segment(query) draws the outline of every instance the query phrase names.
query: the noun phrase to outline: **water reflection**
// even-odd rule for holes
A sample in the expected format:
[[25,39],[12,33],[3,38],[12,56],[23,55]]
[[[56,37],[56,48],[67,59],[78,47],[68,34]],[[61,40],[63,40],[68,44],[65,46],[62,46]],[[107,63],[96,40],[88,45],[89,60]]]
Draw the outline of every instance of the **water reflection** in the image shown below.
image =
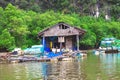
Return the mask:
[[0,80],[39,80],[40,79],[41,80],[42,79],[41,68],[41,63],[21,63],[19,64],[0,64],[1,69],[0,72],[1,72],[0,75]]
[[112,54],[104,54],[100,55],[101,65],[102,70],[105,72],[108,77],[108,78],[116,80],[119,80],[120,78],[120,76],[118,76],[120,73],[120,53],[112,53],[114,54],[110,53]]
[[63,62],[53,63],[48,64],[50,65],[45,65],[48,67],[45,69],[48,69],[43,71],[47,71],[45,76],[47,77],[44,79],[49,80],[69,80],[74,79],[75,80],[79,79],[80,75],[79,77],[80,73],[80,72],[79,68],[80,70],[78,63],[76,62],[70,62],[66,61],[68,62]]
[[116,54],[100,54],[99,56],[91,55],[87,55],[89,56],[85,59],[79,59],[75,61],[70,61],[52,62],[31,62],[15,64],[0,64],[0,80],[119,80],[120,78],[120,53]]

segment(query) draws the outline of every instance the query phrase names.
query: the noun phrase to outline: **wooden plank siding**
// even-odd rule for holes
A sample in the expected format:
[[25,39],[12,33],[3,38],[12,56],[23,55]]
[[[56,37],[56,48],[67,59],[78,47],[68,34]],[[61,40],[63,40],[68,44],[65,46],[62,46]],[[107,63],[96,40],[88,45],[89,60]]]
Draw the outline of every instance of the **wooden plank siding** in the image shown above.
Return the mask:
[[[86,31],[82,29],[75,27],[73,27],[69,25],[62,22],[63,23],[59,23],[55,25],[45,29],[45,30],[42,31],[38,33],[38,37],[40,38],[41,37],[45,37],[46,42],[46,46],[50,48],[51,48],[50,45],[51,41],[53,46],[51,47],[53,48],[59,48],[61,50],[64,46],[66,50],[67,49],[73,50],[73,48],[77,47],[78,52],[79,50],[79,38],[80,38],[84,35]],[[60,41],[59,39],[61,36],[64,40],[65,41]],[[53,40],[51,40],[51,38],[56,38]]]
[[[76,27],[69,26],[68,24],[62,23],[58,23],[57,25],[53,26],[42,31],[38,33],[38,36],[47,36],[45,37],[52,36],[65,36],[78,35],[84,35],[84,34],[86,31],[82,29],[80,29]],[[60,25],[66,26],[68,28],[66,29],[62,29],[61,30]]]

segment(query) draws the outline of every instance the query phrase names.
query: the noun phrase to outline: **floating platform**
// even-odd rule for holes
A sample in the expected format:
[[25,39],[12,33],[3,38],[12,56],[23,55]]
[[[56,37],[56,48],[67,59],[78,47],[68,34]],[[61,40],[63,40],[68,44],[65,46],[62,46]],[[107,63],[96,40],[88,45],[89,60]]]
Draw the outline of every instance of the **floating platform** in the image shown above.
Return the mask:
[[105,50],[105,53],[118,53],[120,51],[116,50]]
[[75,59],[75,57],[82,57],[86,56],[85,52],[84,54],[78,51],[74,52],[64,53],[57,53],[59,54],[55,53],[51,53],[44,56],[39,57],[32,55],[16,56],[12,56],[8,58],[8,62],[13,63],[26,62],[36,61],[39,62],[47,62],[60,61],[71,61]]
[[18,58],[20,57],[16,58],[17,57],[14,58],[12,57],[8,59],[9,64],[10,63],[14,63],[27,62],[35,61],[40,62],[48,62],[53,61],[51,62],[56,61],[61,61],[65,58],[68,58],[64,56],[57,56],[59,57],[49,58],[45,58],[39,57],[41,58],[33,57],[26,57]]
[[38,58],[34,57],[33,59],[33,57],[29,57],[17,58],[11,58],[7,61],[10,63],[15,63],[28,62],[34,62],[32,61],[39,62],[50,62],[63,61],[74,61],[75,59],[75,57],[63,56],[57,56],[59,57],[49,58],[40,58],[42,57]]

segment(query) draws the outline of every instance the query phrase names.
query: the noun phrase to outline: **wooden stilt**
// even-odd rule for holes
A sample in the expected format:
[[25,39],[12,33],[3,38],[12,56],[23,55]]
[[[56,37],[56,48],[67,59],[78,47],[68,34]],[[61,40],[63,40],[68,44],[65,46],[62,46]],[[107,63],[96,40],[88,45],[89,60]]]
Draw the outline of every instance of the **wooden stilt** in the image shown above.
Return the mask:
[[77,51],[79,51],[79,35],[76,36],[77,44]]
[[62,49],[62,42],[60,42],[60,52]]
[[44,55],[45,49],[45,37],[43,35],[43,48],[44,50],[42,56]]
[[58,37],[58,41],[60,44],[60,52],[62,48],[62,44],[64,41],[64,37],[60,36],[62,37]]

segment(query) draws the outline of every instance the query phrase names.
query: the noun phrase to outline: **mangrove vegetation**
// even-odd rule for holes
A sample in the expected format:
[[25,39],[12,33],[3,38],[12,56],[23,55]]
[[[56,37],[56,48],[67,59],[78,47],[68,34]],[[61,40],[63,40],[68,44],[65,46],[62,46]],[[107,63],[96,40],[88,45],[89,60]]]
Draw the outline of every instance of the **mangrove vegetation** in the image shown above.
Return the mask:
[[[10,0],[14,2],[11,2],[9,5],[6,0],[6,3],[2,0],[1,0],[0,3],[3,1],[5,3],[2,3],[2,7],[0,7],[0,51],[5,50],[11,50],[16,47],[20,47],[24,49],[25,48],[35,44],[40,44],[40,40],[37,38],[38,32],[39,32],[46,28],[54,25],[58,23],[59,22],[64,22],[72,26],[75,26],[82,29],[86,30],[86,34],[82,38],[80,41],[80,45],[85,49],[98,47],[101,40],[106,37],[114,37],[118,39],[120,39],[120,19],[119,15],[120,11],[120,3],[115,3],[110,0],[108,0],[112,2],[106,3],[107,5],[111,5],[110,14],[111,14],[108,20],[105,17],[105,12],[100,12],[102,14],[99,14],[96,18],[93,14],[94,12],[94,6],[90,7],[90,4],[87,6],[88,5],[86,4],[90,2],[84,2],[85,1],[90,1],[88,0],[80,0],[83,1],[83,2],[79,2],[81,5],[81,6],[80,10],[78,6],[74,6],[78,4],[79,3],[75,1],[73,6],[71,3],[71,7],[66,1],[70,2],[67,0],[59,0],[62,1],[60,5],[58,2],[54,3],[53,2],[58,0],[47,0],[52,2],[47,3],[44,6],[46,0],[40,1],[42,2],[41,4],[37,4],[37,3],[33,5],[32,1],[34,2],[34,0],[30,0],[29,1],[31,1],[31,4],[29,4],[27,0]],[[105,11],[107,10],[107,7],[101,7],[99,11],[103,9]],[[92,4],[94,4],[97,3],[93,1],[96,1],[97,0],[92,0],[93,2]],[[100,5],[104,5],[105,4],[100,3]],[[21,2],[16,2],[19,1],[23,1],[23,3]],[[19,4],[17,6],[17,3],[21,3]],[[40,0],[35,0],[35,1],[39,1]],[[24,6],[27,5],[28,5],[28,7]],[[118,1],[120,0],[116,0],[114,1]],[[81,4],[84,3],[84,5]],[[59,7],[62,6],[61,8]],[[116,7],[118,8],[113,8]],[[93,12],[90,11],[92,11],[93,9]],[[69,0],[71,1],[73,0]],[[74,0],[76,1],[78,0]]]

